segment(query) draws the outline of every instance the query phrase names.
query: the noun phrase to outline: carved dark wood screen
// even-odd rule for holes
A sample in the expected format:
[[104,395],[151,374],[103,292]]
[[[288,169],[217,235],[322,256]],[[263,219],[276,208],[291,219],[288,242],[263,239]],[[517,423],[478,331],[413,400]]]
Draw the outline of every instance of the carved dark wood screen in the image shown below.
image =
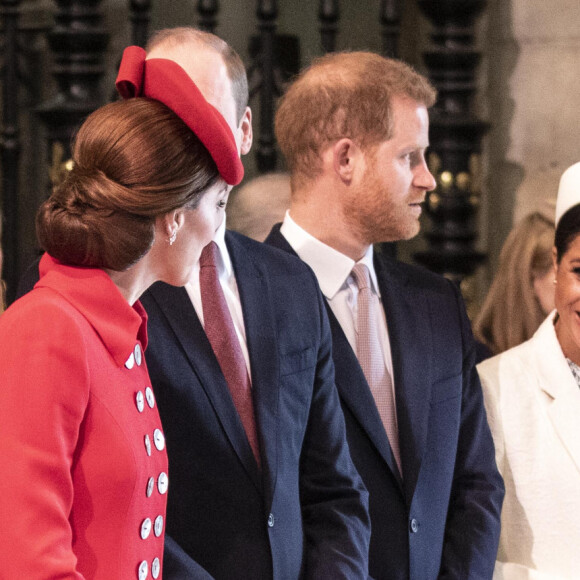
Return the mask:
[[[104,16],[105,4],[100,0],[56,0],[51,16],[54,23],[47,29],[40,26],[34,32],[46,39],[55,89],[43,95],[39,106],[30,106],[36,99],[22,99],[22,93],[28,90],[26,79],[31,70],[26,44],[31,36],[21,24],[24,1],[0,0],[2,32],[2,121],[1,138],[3,234],[2,243],[5,254],[3,276],[7,283],[9,300],[13,297],[24,266],[22,257],[31,255],[21,234],[22,216],[18,209],[26,205],[27,217],[35,211],[34,203],[25,204],[27,199],[38,201],[22,185],[23,138],[20,124],[23,118],[41,119],[47,143],[46,153],[53,180],[58,178],[68,158],[70,139],[75,129],[85,116],[110,98],[111,90],[102,91],[102,81],[106,72],[105,55],[110,35]],[[475,90],[474,78],[478,55],[473,46],[473,22],[486,3],[481,0],[379,0],[374,14],[368,14],[378,24],[381,52],[388,56],[397,56],[404,8],[414,1],[434,25],[433,46],[424,56],[431,77],[440,91],[440,100],[433,114],[431,138],[438,189],[429,199],[428,212],[433,222],[427,237],[430,249],[417,257],[430,267],[445,273],[464,275],[473,271],[481,257],[473,248],[475,234],[473,218],[477,199],[473,162],[486,126],[471,115],[470,98]],[[282,163],[277,157],[273,128],[274,104],[288,80],[301,68],[300,39],[297,34],[283,34],[278,31],[279,11],[291,4],[274,0],[257,0],[255,4],[255,28],[248,39],[250,60],[247,64],[257,137],[256,161],[259,172],[273,171]],[[308,5],[313,7],[312,21],[320,38],[320,53],[336,50],[340,39],[342,12],[340,0],[320,0]],[[120,45],[131,43],[143,46],[148,36],[154,0],[127,0],[126,7],[129,35]],[[226,3],[215,0],[198,0],[195,4],[197,22],[185,22],[216,33],[220,19],[228,18]],[[47,193],[48,179],[36,185]]]

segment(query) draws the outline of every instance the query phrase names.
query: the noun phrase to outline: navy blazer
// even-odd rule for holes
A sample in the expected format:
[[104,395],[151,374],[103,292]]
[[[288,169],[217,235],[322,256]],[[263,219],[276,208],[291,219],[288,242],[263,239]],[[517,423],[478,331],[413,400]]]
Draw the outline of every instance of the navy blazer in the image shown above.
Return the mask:
[[[491,579],[499,540],[501,507],[504,493],[503,482],[495,465],[494,448],[484,408],[481,388],[474,364],[474,342],[460,293],[453,283],[422,268],[405,264],[375,252],[374,263],[387,320],[392,355],[403,479],[399,477],[386,434],[358,360],[331,309],[327,306],[332,331],[336,381],[346,421],[348,441],[354,462],[368,490],[372,530],[369,561],[370,575],[377,580]],[[295,254],[281,233],[278,223],[265,242]]]
[[156,283],[141,298],[149,316],[149,343],[146,358],[166,436],[169,459],[169,486],[164,579],[197,577],[179,570],[192,570],[194,560],[218,580],[367,578],[370,527],[367,508],[368,495],[349,455],[342,412],[334,380],[330,330],[322,296],[312,271],[297,258],[229,231],[225,238],[232,260],[241,301],[250,360],[253,399],[261,452],[261,471],[258,467],[217,361],[185,289]]

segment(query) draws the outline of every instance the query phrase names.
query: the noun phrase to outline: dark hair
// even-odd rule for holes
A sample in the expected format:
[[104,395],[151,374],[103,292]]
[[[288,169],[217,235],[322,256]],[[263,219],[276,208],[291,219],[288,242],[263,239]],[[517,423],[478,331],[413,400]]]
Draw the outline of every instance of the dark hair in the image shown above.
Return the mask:
[[56,187],[49,199],[40,207],[36,220],[37,233],[41,246],[54,258],[68,265],[106,268],[122,272],[143,257],[153,243],[155,218],[182,207],[195,208],[206,190],[217,181],[219,175],[215,163],[198,138],[177,115],[160,102],[143,98],[135,98],[109,104],[92,113],[78,130],[73,149],[73,168],[63,183]]
[[229,78],[232,84],[232,93],[236,106],[236,112],[238,124],[244,114],[249,100],[249,93],[247,76],[244,64],[237,52],[226,42],[214,34],[191,27],[178,27],[156,31],[148,42],[146,48],[147,53],[158,47],[163,45],[172,47],[194,43],[198,43],[212,49],[221,56],[226,66]]
[[573,241],[580,232],[580,204],[577,204],[566,211],[560,219],[556,228],[555,240],[555,244],[557,255],[557,262],[559,263]]

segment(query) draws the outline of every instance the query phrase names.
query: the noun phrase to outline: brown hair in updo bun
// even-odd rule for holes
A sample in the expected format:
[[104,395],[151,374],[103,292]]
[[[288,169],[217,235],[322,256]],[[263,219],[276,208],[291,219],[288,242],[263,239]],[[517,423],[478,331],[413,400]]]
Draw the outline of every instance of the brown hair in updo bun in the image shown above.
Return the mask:
[[64,182],[54,190],[50,198],[40,207],[36,220],[37,233],[41,246],[54,258],[68,265],[95,267],[123,271],[143,257],[153,244],[155,218],[182,207],[196,208],[205,190],[216,182],[219,174],[213,159],[197,137],[178,116],[160,102],[143,98],[135,98],[109,104],[92,113],[80,128],[75,140],[73,151],[74,166]]

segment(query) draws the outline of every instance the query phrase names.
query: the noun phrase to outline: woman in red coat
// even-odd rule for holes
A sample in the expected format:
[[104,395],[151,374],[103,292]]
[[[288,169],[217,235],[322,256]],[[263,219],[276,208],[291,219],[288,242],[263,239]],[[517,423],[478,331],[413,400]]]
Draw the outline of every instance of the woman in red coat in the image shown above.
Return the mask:
[[[161,578],[166,499],[169,479],[164,437],[143,354],[147,344],[146,315],[137,298],[157,279],[183,286],[202,250],[221,223],[230,184],[242,178],[234,137],[227,131],[184,72],[173,63],[154,63],[148,67],[138,61],[140,78],[131,78],[132,96],[151,97],[146,82],[158,90],[154,98],[132,98],[105,106],[90,116],[79,131],[74,148],[74,167],[66,180],[39,209],[36,232],[46,253],[40,263],[40,280],[32,291],[12,305],[0,318],[0,453],[4,471],[0,482],[0,577],[14,580],[90,578],[108,580]],[[171,99],[178,89],[186,109],[163,103],[163,90],[172,83]],[[187,111],[191,108],[202,111],[211,139]]]

